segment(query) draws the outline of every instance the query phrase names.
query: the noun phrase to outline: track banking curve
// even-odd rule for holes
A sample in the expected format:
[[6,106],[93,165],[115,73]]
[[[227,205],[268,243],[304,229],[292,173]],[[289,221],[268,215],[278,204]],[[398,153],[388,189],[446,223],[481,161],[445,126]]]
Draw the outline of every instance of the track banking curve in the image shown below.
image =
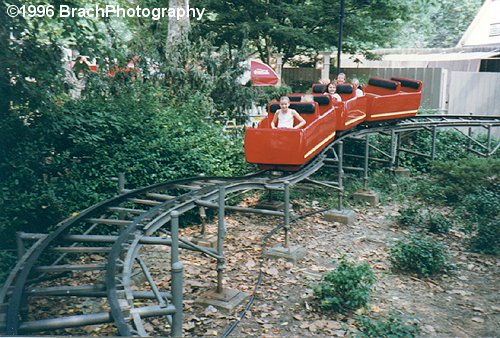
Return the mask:
[[[338,143],[350,137],[361,137],[372,134],[438,128],[471,127],[500,127],[500,116],[420,115],[403,120],[370,125],[364,124],[340,135],[328,145],[311,161],[297,172],[287,173],[277,178],[264,172],[257,172],[241,177],[196,177],[171,181],[129,191],[97,204],[58,224],[50,234],[24,234],[24,239],[36,241],[23,254],[9,276],[0,292],[0,334],[15,335],[95,324],[114,323],[119,334],[125,336],[144,336],[148,334],[141,319],[154,316],[166,316],[174,336],[182,335],[182,265],[178,258],[178,247],[199,252],[217,259],[221,255],[215,250],[200,247],[184,239],[178,239],[178,217],[186,212],[199,206],[214,205],[221,195],[226,200],[242,191],[257,189],[283,190],[284,184],[295,184],[309,177],[323,166],[328,153]],[[37,320],[28,320],[23,312],[31,300],[45,296],[72,297],[72,303],[76,297],[107,298],[108,310],[87,314],[53,317]],[[171,292],[160,291],[149,273],[146,263],[138,256],[142,245],[166,245],[171,247]],[[134,262],[139,264],[150,285],[150,291],[133,291],[132,284]],[[155,299],[158,305],[137,306],[134,299]],[[67,277],[70,272],[74,282],[61,286],[58,277],[63,276]],[[105,278],[98,278],[100,272]],[[492,152],[498,149],[497,145]],[[159,232],[164,234],[161,238]]]

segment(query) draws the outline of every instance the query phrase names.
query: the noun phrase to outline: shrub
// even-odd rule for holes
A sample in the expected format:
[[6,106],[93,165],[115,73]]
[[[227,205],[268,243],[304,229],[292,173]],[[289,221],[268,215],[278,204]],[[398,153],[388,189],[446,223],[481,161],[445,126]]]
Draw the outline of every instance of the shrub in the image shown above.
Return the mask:
[[371,317],[363,316],[358,316],[356,319],[358,327],[361,332],[361,337],[368,337],[372,338],[387,337],[395,338],[402,337],[416,337],[419,333],[419,329],[417,323],[407,323],[398,315],[391,313],[387,315],[383,314],[373,315]]
[[435,162],[432,166],[432,170],[431,174],[434,180],[435,184],[441,188],[447,202],[455,203],[463,199],[466,195],[480,192],[498,183],[499,178],[497,176],[500,171],[500,159],[496,158],[479,158],[470,157],[455,161]]
[[[439,161],[462,159],[468,155],[467,147],[468,143],[467,139],[459,132],[451,130],[438,130],[436,141],[436,150],[435,159]],[[415,133],[401,135],[401,141],[404,148],[414,149],[422,153],[430,154],[432,147],[432,133],[423,130]],[[412,169],[412,171],[429,172],[431,162],[430,158],[408,152],[400,152],[399,157],[399,165]],[[344,146],[345,154],[364,155],[365,150],[364,141],[358,142],[346,142]],[[391,140],[390,136],[380,134],[370,138],[370,143],[375,147],[379,149],[390,149],[390,144]],[[380,157],[380,153],[375,151],[374,149],[370,149],[370,154]],[[355,159],[346,158],[346,163],[355,164]],[[372,161],[371,166],[378,165]]]
[[448,218],[441,214],[437,213],[432,213],[430,210],[428,214],[428,219],[426,223],[427,226],[430,232],[438,234],[441,234],[448,233],[452,227],[452,223]]
[[472,229],[474,223],[487,222],[494,219],[500,215],[500,199],[497,192],[486,189],[474,194],[470,194],[466,196],[461,200],[456,208],[456,212],[457,214],[469,229]]
[[[454,130],[437,130],[436,141],[436,160],[440,161],[447,160],[458,160],[467,156],[468,154],[467,149],[468,141],[461,133]],[[430,154],[432,147],[432,133],[425,131],[421,131],[402,138],[402,143],[407,147],[418,150],[420,152]],[[400,156],[401,166],[410,167],[423,172],[428,172],[431,167],[431,160],[415,154],[403,152]]]
[[375,280],[373,272],[369,265],[365,263],[358,265],[353,262],[349,262],[343,257],[335,271],[330,272],[323,276],[323,282],[316,286],[314,290],[315,296],[320,302],[321,307],[328,310],[340,311],[353,310],[366,305],[371,293],[372,286]]
[[111,95],[106,87],[93,88],[93,83],[89,82],[88,93],[78,101],[71,101],[45,113],[36,124],[26,128],[27,137],[20,136],[17,144],[6,153],[7,158],[0,159],[0,235],[7,239],[0,244],[0,248],[14,247],[13,233],[20,230],[30,232],[46,232],[47,228],[76,211],[116,194],[116,184],[109,179],[121,172],[126,173],[127,187],[137,187],[177,178],[203,174],[210,175],[237,176],[248,170],[244,161],[242,140],[222,138],[219,129],[202,118],[208,109],[203,97],[193,95],[185,102],[176,102],[174,97],[163,97],[160,89],[145,84],[135,83],[115,84],[115,93]]
[[256,87],[253,88],[253,101],[258,105],[267,105],[270,101],[275,100],[279,100],[280,97],[292,92],[291,88],[284,84],[276,87],[272,86]]
[[390,249],[390,261],[395,269],[408,272],[414,272],[421,276],[428,277],[434,275],[447,269],[447,264],[448,256],[443,245],[429,237],[419,234],[412,234],[409,238],[398,242]]
[[406,202],[415,194],[415,190],[418,182],[412,177],[397,176],[387,170],[387,168],[380,170],[374,170],[370,175],[369,185],[381,194],[381,201],[395,201]]
[[479,223],[476,235],[472,238],[471,245],[473,250],[481,253],[488,254],[496,255],[500,254],[500,220],[497,219],[490,222],[483,222]]
[[397,216],[397,220],[399,224],[409,227],[414,226],[419,226],[422,222],[422,220],[419,212],[420,208],[421,207],[417,205],[413,205],[411,206],[405,207],[399,210],[399,216]]
[[0,289],[2,288],[2,284],[6,279],[10,273],[10,271],[15,264],[16,262],[17,257],[12,252],[8,251],[0,250]]

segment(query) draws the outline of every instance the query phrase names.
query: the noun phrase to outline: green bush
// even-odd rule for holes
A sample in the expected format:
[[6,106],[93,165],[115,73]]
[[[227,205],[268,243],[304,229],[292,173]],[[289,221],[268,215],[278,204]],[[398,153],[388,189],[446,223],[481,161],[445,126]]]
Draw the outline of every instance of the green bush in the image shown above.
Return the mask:
[[311,91],[312,91],[312,86],[313,82],[312,81],[302,80],[297,80],[293,81],[289,84],[292,89],[293,87],[293,92],[296,93],[307,93]]
[[[468,140],[460,133],[453,130],[438,130],[436,140],[436,146],[435,161],[450,161],[459,160],[471,154],[467,151]],[[401,135],[401,141],[402,147],[415,150],[422,153],[430,155],[432,147],[432,133],[425,130]],[[407,152],[399,152],[399,165],[413,170],[411,171],[427,172],[430,170],[432,161],[429,157],[425,157]],[[347,154],[360,155],[364,156],[365,150],[365,145],[363,140],[344,143],[344,152]],[[370,144],[379,149],[390,149],[391,136],[378,134],[370,137]],[[354,164],[360,166],[355,162],[358,160],[346,156],[346,164]],[[381,154],[373,149],[370,149],[370,156],[381,157]],[[371,166],[374,167],[381,165],[372,161]]]
[[442,214],[430,209],[425,210],[421,213],[422,205],[415,204],[399,209],[399,215],[395,218],[399,224],[406,227],[417,228],[427,228],[431,233],[441,234],[448,233],[452,226],[452,222],[447,217]]
[[370,317],[364,316],[357,316],[356,320],[358,324],[358,327],[361,332],[361,337],[378,338],[403,338],[417,337],[420,331],[418,325],[415,323],[407,323],[398,315],[391,313],[387,315],[383,314],[371,315]]
[[479,223],[476,235],[472,238],[471,245],[473,250],[485,254],[500,255],[500,220],[497,219],[490,222],[483,222]]
[[0,250],[0,289],[2,288],[2,284],[6,279],[10,273],[11,269],[15,265],[17,258],[15,254],[9,251]]
[[380,193],[381,202],[390,201],[397,201],[405,204],[415,193],[417,182],[413,177],[407,177],[395,175],[385,168],[377,170],[373,170],[370,174],[369,186]]
[[272,86],[256,87],[253,88],[253,101],[258,105],[265,105],[269,103],[269,101],[275,100],[279,100],[280,97],[292,92],[291,88],[284,84],[276,87]]
[[430,211],[428,213],[428,218],[426,224],[430,232],[438,234],[444,234],[449,232],[452,227],[452,223],[448,218],[443,215],[439,213],[435,213]]
[[430,237],[419,234],[412,234],[409,238],[400,241],[390,248],[390,260],[394,268],[397,270],[408,272],[412,272],[425,277],[430,277],[447,269],[448,267],[447,263],[448,255],[443,245]]
[[126,173],[127,187],[138,187],[176,178],[203,175],[237,176],[249,170],[244,160],[242,140],[222,137],[219,129],[203,118],[210,107],[205,101],[204,97],[193,95],[185,101],[177,102],[175,98],[164,96],[161,89],[137,82],[104,84],[90,81],[88,90],[80,100],[63,103],[42,115],[34,125],[22,127],[17,142],[0,161],[0,235],[7,240],[1,242],[1,247],[14,247],[13,233],[20,230],[28,232],[47,232],[48,228],[74,212],[83,209],[116,193],[116,183],[110,179],[121,172]]
[[464,222],[468,229],[473,229],[475,223],[486,222],[493,220],[500,215],[500,200],[498,192],[486,189],[474,194],[469,194],[463,198],[456,207],[456,215]]
[[480,192],[494,185],[500,183],[497,176],[500,171],[500,158],[481,158],[469,157],[454,161],[436,162],[432,164],[431,174],[433,183],[439,186],[448,203],[455,203],[463,199],[466,195]]
[[[452,161],[459,160],[469,155],[467,149],[468,141],[460,132],[453,130],[438,130],[436,136],[436,147],[435,160],[440,161]],[[428,131],[419,131],[419,132],[402,136],[402,145],[408,148],[415,149],[420,152],[430,154],[432,147],[432,133]],[[419,171],[428,172],[431,167],[431,159],[410,153],[403,152],[400,156],[401,165],[405,167],[413,168]]]
[[328,273],[323,276],[323,281],[314,288],[315,297],[320,301],[320,306],[324,309],[338,311],[347,311],[356,309],[366,305],[370,297],[372,286],[375,280],[373,272],[369,265],[365,263],[358,265],[353,262],[349,262],[344,258],[342,258],[336,270]]
[[409,227],[415,227],[419,226],[422,222],[422,219],[419,212],[421,206],[417,205],[410,205],[412,206],[404,207],[399,210],[399,214],[397,218],[398,223],[404,226]]
[[497,238],[500,238],[500,222],[499,218],[500,212],[500,199],[497,191],[488,190],[484,190],[478,193],[467,195],[458,205],[455,212],[457,217],[463,222],[466,231],[474,234],[471,240],[471,247],[474,251],[483,253],[496,255],[500,254],[500,243]]

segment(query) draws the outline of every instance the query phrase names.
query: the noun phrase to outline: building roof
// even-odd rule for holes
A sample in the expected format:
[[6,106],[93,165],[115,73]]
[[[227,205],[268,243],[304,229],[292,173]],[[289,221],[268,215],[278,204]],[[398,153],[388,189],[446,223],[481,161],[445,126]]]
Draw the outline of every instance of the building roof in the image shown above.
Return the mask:
[[[452,49],[436,51],[431,49],[415,51],[416,50],[405,51],[398,49],[393,50],[375,51],[381,56],[382,60],[367,60],[361,55],[352,56],[346,55],[342,58],[342,67],[349,68],[444,68],[453,71],[479,71],[481,60],[500,57],[500,47],[497,49],[493,49],[489,51],[478,51],[474,52],[463,50]],[[355,62],[356,59],[361,62]]]
[[345,67],[363,68],[368,67],[401,68],[411,67],[422,68],[443,68],[453,71],[480,71],[481,60],[496,59],[500,59],[500,0],[485,0],[481,8],[455,48],[433,48],[419,49],[415,48],[397,49],[381,49],[372,51],[382,59],[377,61],[367,60],[362,56],[358,55],[344,55],[342,58],[342,66]]
[[492,47],[500,47],[500,0],[485,0],[478,13],[462,37],[457,46],[458,47],[489,46]]

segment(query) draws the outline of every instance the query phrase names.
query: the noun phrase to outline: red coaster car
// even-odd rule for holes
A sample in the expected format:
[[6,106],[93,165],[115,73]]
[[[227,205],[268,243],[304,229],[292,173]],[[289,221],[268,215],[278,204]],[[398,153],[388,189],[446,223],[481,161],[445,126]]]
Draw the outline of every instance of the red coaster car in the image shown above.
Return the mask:
[[273,101],[268,104],[268,115],[260,122],[256,128],[247,128],[245,136],[245,154],[247,162],[256,164],[263,169],[274,169],[290,171],[295,171],[307,163],[330,143],[339,131],[350,129],[364,121],[372,121],[401,118],[415,115],[420,104],[422,82],[408,79],[398,79],[388,80],[371,78],[365,88],[366,95],[356,97],[355,89],[352,84],[342,84],[337,86],[337,92],[342,98],[342,102],[337,102],[328,94],[324,93],[327,86],[319,84],[313,85],[312,101],[306,102],[300,102],[306,94],[289,94],[291,109],[295,109],[306,121],[306,125],[301,129],[272,129],[270,125],[275,113],[279,108],[279,102]]
[[365,120],[369,122],[374,121],[393,119],[398,119],[416,115],[421,101],[421,97],[422,81],[391,77],[391,80],[375,78],[370,78],[367,85],[363,88],[368,101],[368,113]]

